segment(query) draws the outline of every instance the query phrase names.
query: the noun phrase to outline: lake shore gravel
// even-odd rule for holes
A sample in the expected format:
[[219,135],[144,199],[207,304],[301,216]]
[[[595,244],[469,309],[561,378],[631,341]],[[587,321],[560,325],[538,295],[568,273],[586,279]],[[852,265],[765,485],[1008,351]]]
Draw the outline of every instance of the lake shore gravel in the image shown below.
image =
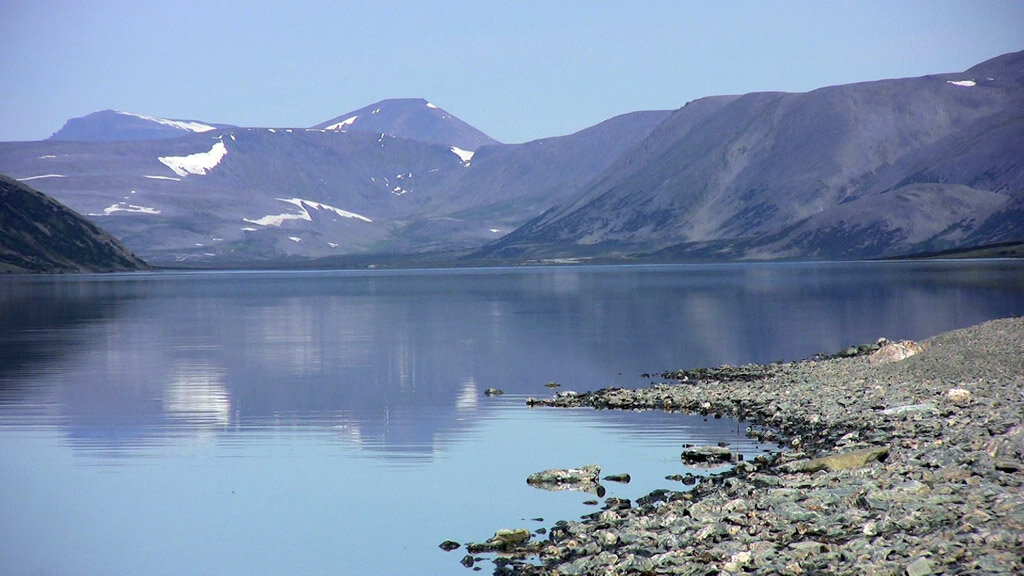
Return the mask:
[[[495,574],[549,575],[606,574],[875,574],[925,576],[931,574],[1024,574],[1024,318],[1007,318],[939,335],[921,343],[900,345],[917,354],[890,362],[878,358],[897,351],[895,342],[849,349],[838,355],[797,362],[679,371],[662,374],[662,382],[643,389],[608,389],[585,393],[561,392],[549,399],[530,399],[533,406],[644,410],[653,409],[725,416],[753,423],[748,435],[783,444],[783,452],[736,464],[699,482],[693,489],[659,490],[635,502],[607,499],[603,509],[578,521],[561,521],[524,541],[496,543]],[[474,566],[474,558],[467,555],[463,564]]]

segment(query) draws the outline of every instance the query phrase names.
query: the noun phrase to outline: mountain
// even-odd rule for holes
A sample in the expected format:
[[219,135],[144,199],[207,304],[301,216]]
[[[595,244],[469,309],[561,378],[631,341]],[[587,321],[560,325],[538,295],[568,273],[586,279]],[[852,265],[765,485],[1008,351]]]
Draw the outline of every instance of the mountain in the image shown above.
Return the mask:
[[171,120],[111,110],[97,112],[81,117],[68,120],[62,128],[50,136],[49,140],[66,141],[128,141],[176,138],[187,134],[208,132],[227,125],[185,120]]
[[464,169],[455,173],[435,202],[425,208],[421,217],[407,226],[403,231],[408,240],[421,248],[446,249],[474,247],[513,230],[554,205],[576,197],[590,180],[605,169],[624,152],[637,144],[669,115],[670,111],[643,111],[621,115],[570,135],[540,139],[520,144],[484,146],[467,158]]
[[[166,139],[123,141],[46,141],[0,143],[0,169],[46,192],[103,227],[152,264],[164,266],[269,266],[298,264],[311,259],[474,249],[520,226],[561,199],[576,195],[580,186],[609,165],[624,150],[639,142],[668,112],[627,114],[571,135],[508,146],[492,143],[473,152],[448,142],[439,144],[357,130],[223,127]],[[430,115],[437,111],[419,99],[421,112]]]
[[147,265],[129,252],[114,238],[68,208],[21,183],[0,175],[0,272],[102,272],[146,269]]
[[1024,68],[1024,52],[997,57],[961,73],[833,86],[805,93],[760,93],[698,100],[680,108],[573,201],[562,204],[482,250],[477,256],[518,259],[593,256],[639,256],[665,260],[815,258],[874,258],[1024,239]]
[[342,115],[311,127],[319,130],[351,131],[372,133],[377,135],[384,134],[389,136],[454,147],[471,152],[484,145],[499,143],[487,135],[424,99],[388,99]]
[[826,87],[805,93],[770,92],[700,98],[676,110],[626,113],[575,133],[518,144],[499,144],[423,99],[385,100],[310,128],[255,128],[167,120],[107,111],[86,117],[95,129],[69,140],[0,143],[0,171],[31,185],[89,218],[153,265],[195,267],[376,264],[390,261],[500,264],[563,258],[621,258],[645,261],[870,258],[941,252],[1024,241],[1024,54],[999,56],[963,72]]

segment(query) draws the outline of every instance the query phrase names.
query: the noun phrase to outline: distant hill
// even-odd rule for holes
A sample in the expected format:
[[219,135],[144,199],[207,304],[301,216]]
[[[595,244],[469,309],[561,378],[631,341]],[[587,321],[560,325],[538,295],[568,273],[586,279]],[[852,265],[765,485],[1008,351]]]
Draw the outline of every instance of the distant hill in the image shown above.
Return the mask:
[[101,272],[139,270],[147,268],[146,264],[123,248],[117,240],[79,215],[43,194],[0,174],[0,272]]
[[1024,239],[1024,56],[1023,52],[998,57],[960,73],[835,86],[804,93],[761,93],[697,100],[677,111],[573,201],[562,204],[480,252],[503,259],[629,255],[664,260],[815,258],[872,258]]
[[389,136],[448,146],[453,146],[464,150],[471,151],[488,144],[499,144],[495,140],[449,113],[424,99],[390,99],[381,101],[313,126],[314,129],[367,132],[379,135],[384,134]]
[[97,112],[78,118],[69,119],[62,128],[50,136],[49,140],[66,141],[130,141],[174,138],[193,133],[208,132],[227,125],[185,120],[171,120],[111,110]]

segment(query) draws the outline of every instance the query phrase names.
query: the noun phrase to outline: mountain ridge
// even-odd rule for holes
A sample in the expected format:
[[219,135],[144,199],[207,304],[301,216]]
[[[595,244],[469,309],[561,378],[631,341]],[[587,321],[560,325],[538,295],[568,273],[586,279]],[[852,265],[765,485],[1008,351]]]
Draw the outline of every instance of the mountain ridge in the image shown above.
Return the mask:
[[248,128],[204,122],[173,120],[109,111],[94,120],[115,119],[117,129],[135,130],[135,138],[0,143],[0,169],[32,184],[106,227],[149,261],[162,265],[217,266],[354,257],[361,262],[378,255],[446,254],[445,259],[468,253],[468,261],[500,263],[586,258],[660,260],[875,258],[1024,240],[1024,174],[1018,154],[1024,147],[1024,52],[1001,55],[960,72],[828,86],[802,93],[766,92],[698,98],[675,110],[628,112],[572,134],[502,145],[422,98],[386,99],[308,128]]
[[[752,93],[724,101],[711,113],[693,121],[684,106],[648,136],[630,164],[596,182],[572,203],[558,207],[513,233],[481,250],[480,256],[549,258],[576,255],[656,254],[677,257],[766,258],[879,257],[901,252],[949,249],[956,240],[990,243],[1021,238],[1021,225],[1012,226],[1000,237],[980,232],[987,224],[960,222],[975,217],[1007,223],[1024,221],[1019,205],[1022,192],[1018,145],[1024,132],[1023,52],[983,62],[964,72],[826,87],[804,93]],[[936,205],[946,206],[959,195],[970,194],[983,214],[950,214],[936,237],[920,238],[924,230],[902,230],[940,214],[924,214],[928,201],[917,188],[918,204],[898,199],[901,186],[929,183]],[[904,221],[887,223],[880,212],[874,221],[855,222],[849,209],[843,222],[852,231],[844,233],[836,220],[839,206],[862,198],[864,203],[891,203],[921,214],[905,214]],[[891,242],[868,246],[854,236],[872,231],[889,233]],[[961,141],[981,142],[987,153],[975,153]],[[998,207],[989,212],[992,192],[1003,195]],[[819,238],[816,244],[801,240],[813,232]],[[965,234],[944,232],[958,226]],[[832,246],[849,241],[849,250]]]

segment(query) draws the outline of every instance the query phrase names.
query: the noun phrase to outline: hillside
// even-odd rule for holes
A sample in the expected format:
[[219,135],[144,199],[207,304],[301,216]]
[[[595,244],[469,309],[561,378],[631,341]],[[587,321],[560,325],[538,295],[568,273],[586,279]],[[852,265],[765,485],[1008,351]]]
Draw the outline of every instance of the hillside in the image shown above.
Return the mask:
[[117,240],[82,217],[46,196],[16,181],[0,175],[0,272],[8,273],[101,272],[138,270],[147,268],[146,264],[123,248]]
[[658,259],[813,258],[852,258],[875,257],[1017,240],[1024,236],[1024,167],[1019,163],[1024,146],[1024,52],[993,59],[961,73],[835,86],[800,94],[758,93],[724,99],[698,100],[677,111],[613,169],[592,182],[579,198],[556,208],[481,252],[500,258],[631,255],[647,255]]

